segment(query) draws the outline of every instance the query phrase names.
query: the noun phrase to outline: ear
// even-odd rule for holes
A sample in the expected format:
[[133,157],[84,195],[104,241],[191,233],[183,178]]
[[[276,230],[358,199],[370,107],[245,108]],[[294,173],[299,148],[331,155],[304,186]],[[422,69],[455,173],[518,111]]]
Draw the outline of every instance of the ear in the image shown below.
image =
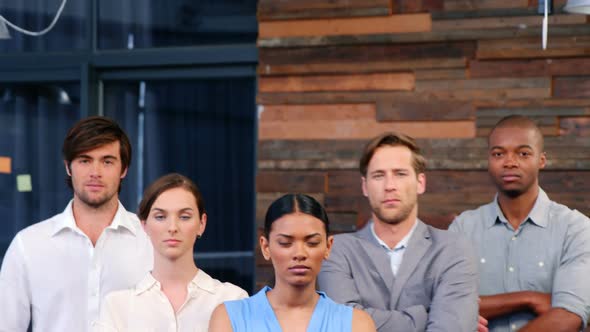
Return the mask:
[[544,169],[546,165],[546,153],[544,152],[542,152],[540,156],[539,167],[539,169]]
[[261,252],[265,260],[269,261],[271,257],[269,247],[269,243],[265,236],[260,236],[259,242],[261,250]]
[[419,195],[424,193],[426,188],[426,177],[425,173],[419,173],[417,177],[417,186],[418,184],[417,193]]
[[326,252],[324,256],[324,259],[328,259],[330,255],[333,243],[334,238],[331,234],[327,239],[327,248]]
[[128,168],[125,168],[122,172],[120,178],[121,179],[125,178],[126,174],[127,176]]
[[368,197],[368,192],[367,188],[366,177],[362,176],[361,179],[361,184],[363,195],[366,197]]
[[205,213],[204,212],[200,220],[200,231],[199,235],[202,236],[206,228],[207,220],[207,214]]
[[67,161],[65,160],[63,160],[64,165],[67,175],[71,177],[71,173],[70,168]]

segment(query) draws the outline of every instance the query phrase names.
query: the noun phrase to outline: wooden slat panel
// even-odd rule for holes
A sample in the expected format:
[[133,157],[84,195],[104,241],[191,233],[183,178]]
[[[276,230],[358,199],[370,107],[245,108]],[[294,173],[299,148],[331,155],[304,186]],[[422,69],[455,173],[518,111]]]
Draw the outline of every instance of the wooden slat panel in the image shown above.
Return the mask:
[[442,42],[414,44],[392,44],[331,46],[322,48],[311,47],[267,49],[259,49],[259,58],[261,66],[272,65],[319,64],[328,64],[335,63],[339,64],[348,63],[358,64],[363,63],[409,61],[410,63],[420,61],[427,61],[429,67],[435,61],[444,61],[450,58],[474,58],[477,43],[472,41]]
[[342,18],[324,19],[316,19],[285,21],[266,21],[259,22],[259,38],[303,36],[319,36],[352,35],[391,33],[426,32],[431,30],[431,21],[430,14],[405,14],[383,17]]
[[281,121],[286,122],[303,120],[308,121],[343,120],[375,119],[375,104],[326,104],[324,105],[277,105],[263,106],[263,110],[260,116],[260,122],[273,121]]
[[474,60],[469,62],[469,73],[471,78],[500,77],[521,77],[532,76],[577,75],[590,75],[590,58],[586,57],[587,58],[555,59],[513,60],[485,61]]
[[480,118],[497,118],[498,120],[503,117],[516,114],[531,117],[546,117],[569,116],[583,116],[590,115],[590,107],[534,107],[526,108],[510,107],[512,108],[503,107],[501,108],[478,108],[477,112],[478,122]]
[[[405,71],[417,69],[448,68],[466,68],[467,60],[464,58],[437,58],[431,59],[401,60],[362,62],[321,63],[299,64],[286,64],[282,65],[262,64],[257,68],[260,75],[276,75],[299,74],[330,74],[359,73],[385,72],[398,71]],[[417,70],[417,75],[425,75],[428,73],[419,74]]]
[[590,54],[590,36],[579,35],[571,37],[548,37],[548,48],[544,51],[540,45],[540,38],[518,38],[495,40],[482,40],[478,41],[477,56],[478,59],[525,58],[537,58],[575,56],[586,56]]
[[448,80],[416,81],[416,92],[427,92],[434,96],[444,99],[482,99],[505,98],[509,99],[514,98],[546,98],[551,96],[551,82],[549,78],[490,78],[488,79]]
[[261,77],[259,81],[259,91],[264,92],[302,92],[325,91],[360,91],[383,90],[412,90],[414,86],[414,75],[410,73],[373,73],[375,74],[357,75],[329,75],[307,76],[266,77]]
[[467,79],[467,71],[463,67],[459,69],[430,69],[414,70],[415,80],[428,80],[449,79]]
[[559,98],[552,98],[548,99],[542,98],[537,99],[526,99],[504,100],[481,100],[473,101],[474,105],[479,108],[483,108],[487,107],[492,108],[504,107],[513,108],[513,107],[517,108],[521,107],[526,108],[532,108],[536,107],[540,108],[549,107],[586,107],[590,106],[590,99]]
[[325,172],[295,172],[273,171],[262,171],[257,174],[256,183],[256,191],[258,192],[324,192],[327,187],[326,179],[327,179]]
[[261,122],[259,126],[259,140],[265,140],[288,139],[367,139],[373,137],[377,133],[394,130],[402,132],[415,137],[426,137],[430,138],[434,137],[445,138],[466,138],[475,136],[475,127],[473,121],[417,122],[378,122],[374,119],[369,120],[343,120],[321,121],[292,121],[288,122],[280,121],[273,121]]
[[[542,26],[542,21],[538,15],[536,16],[499,17],[498,17],[451,20],[439,20],[433,21],[432,31],[457,30],[482,29],[516,28],[523,29],[529,27],[538,26]],[[588,19],[583,15],[573,15],[563,14],[549,16],[549,25],[552,29],[554,26],[565,25],[586,24]]]
[[528,5],[528,0],[446,0],[444,3],[444,11],[458,11],[477,10],[486,9],[509,8],[527,8],[529,4]]
[[415,97],[405,98],[402,97],[398,98],[390,98],[377,100],[377,121],[430,121],[437,120],[441,121],[460,120],[471,120],[475,119],[475,109],[470,102],[451,100],[444,100],[433,98],[425,98]]
[[[327,36],[305,37],[263,38],[257,41],[258,46],[263,48],[284,47],[300,47],[323,46],[352,45],[379,44],[418,43],[443,42],[452,42],[470,40],[492,40],[514,38],[529,38],[538,40],[543,30],[539,27],[529,27],[524,29],[516,28],[490,29],[450,30],[421,33],[387,34],[356,35],[352,36]],[[549,42],[550,48],[555,39],[559,37],[567,38],[569,36],[584,36],[590,34],[590,25],[585,25],[563,26],[556,26],[549,29]],[[567,53],[567,48],[564,50],[558,49],[563,53]],[[580,51],[570,51],[571,54]],[[552,56],[550,52],[545,56]],[[554,52],[558,55],[560,52]]]
[[[304,169],[319,169],[323,170],[332,169],[343,169],[356,170],[362,149],[367,140],[273,140],[259,142],[259,169],[283,169],[287,170]],[[417,139],[418,143],[427,159],[428,170],[445,169],[468,170],[485,170],[487,166],[487,139],[482,137],[473,139]],[[548,157],[547,169],[552,170],[575,169],[590,169],[590,160],[587,153],[590,149],[590,141],[585,137],[564,136],[560,137],[546,137],[545,142],[545,147]]]
[[554,96],[560,98],[590,98],[590,76],[586,76],[584,77],[561,77],[555,78],[554,83]]
[[577,136],[590,137],[590,117],[560,117],[560,135]]
[[393,3],[392,10],[395,13],[409,13],[428,12],[434,10],[442,10],[444,7],[444,0],[392,0]]
[[313,18],[347,17],[364,16],[383,16],[391,14],[391,4],[390,0],[283,0],[279,1],[275,0],[260,0],[258,4],[258,14],[257,16],[259,21],[290,19]]

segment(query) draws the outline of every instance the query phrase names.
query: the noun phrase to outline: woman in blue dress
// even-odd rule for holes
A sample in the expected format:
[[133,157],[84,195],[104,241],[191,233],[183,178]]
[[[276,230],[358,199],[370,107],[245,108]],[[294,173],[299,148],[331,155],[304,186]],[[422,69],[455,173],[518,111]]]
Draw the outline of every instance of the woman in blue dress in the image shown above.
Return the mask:
[[328,258],[334,237],[328,235],[329,225],[327,214],[321,205],[310,196],[299,194],[288,194],[274,201],[268,209],[265,218],[264,233],[260,238],[260,246],[264,258],[272,262],[275,274],[275,282],[274,289],[266,286],[255,295],[247,299],[225,302],[217,307],[212,316],[209,327],[209,332],[243,332],[250,331],[254,332],[277,331],[287,332],[312,331],[326,332],[333,331],[342,332],[346,331],[359,332],[375,331],[374,323],[368,314],[361,310],[335,303],[322,292],[316,291],[316,279],[324,259]]

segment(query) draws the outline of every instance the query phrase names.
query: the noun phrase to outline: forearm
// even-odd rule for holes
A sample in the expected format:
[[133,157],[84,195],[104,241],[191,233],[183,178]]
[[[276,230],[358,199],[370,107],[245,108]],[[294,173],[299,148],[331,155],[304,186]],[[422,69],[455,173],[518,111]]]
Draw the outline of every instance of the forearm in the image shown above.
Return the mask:
[[504,315],[519,311],[528,310],[530,303],[530,292],[526,291],[521,291],[519,292],[506,293],[487,296],[481,296],[480,299],[479,314],[487,319],[492,319]]
[[518,331],[523,332],[575,332],[580,331],[582,322],[581,318],[577,315],[562,308],[552,308],[551,310],[531,321],[521,329]]
[[[407,308],[405,308],[401,311],[376,309],[372,308],[363,308],[371,317],[375,323],[376,328],[380,332],[412,332],[425,331],[428,318],[428,315],[425,308],[421,304]],[[354,306],[360,309],[362,306]]]

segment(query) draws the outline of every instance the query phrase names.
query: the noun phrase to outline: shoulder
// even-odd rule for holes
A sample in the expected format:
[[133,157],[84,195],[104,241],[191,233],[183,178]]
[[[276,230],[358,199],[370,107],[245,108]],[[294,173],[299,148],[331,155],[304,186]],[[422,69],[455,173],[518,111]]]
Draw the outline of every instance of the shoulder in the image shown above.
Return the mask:
[[23,244],[31,243],[37,246],[45,241],[50,238],[55,231],[58,225],[63,218],[62,213],[60,213],[49,218],[31,225],[19,231],[16,235],[14,239],[15,241],[19,241]]
[[432,245],[431,248],[431,256],[437,258],[432,264],[445,267],[453,262],[455,263],[464,262],[469,264],[475,266],[475,259],[473,247],[471,243],[463,234],[445,230],[438,229],[431,226],[427,225],[428,232],[430,233]]
[[354,308],[353,310],[352,321],[352,332],[359,332],[376,331],[374,322],[369,314],[363,310]]
[[468,233],[482,224],[482,222],[488,218],[495,218],[495,213],[494,204],[495,203],[491,202],[480,206],[474,209],[464,211],[457,216],[453,221],[449,227],[449,230],[454,231],[460,231]]
[[366,230],[361,228],[361,230],[354,232],[338,234],[334,236],[333,250],[336,248],[342,249],[346,249],[346,248],[354,250],[355,249],[362,244],[363,241],[366,241],[360,234]]
[[209,276],[207,273],[202,270],[200,270],[197,276],[197,285],[202,289],[217,297],[222,301],[234,300],[248,297],[247,292],[241,288],[231,283],[227,282],[222,282]]
[[110,312],[126,313],[130,308],[129,302],[136,296],[135,289],[125,289],[111,292],[106,295],[103,302],[104,309]]

